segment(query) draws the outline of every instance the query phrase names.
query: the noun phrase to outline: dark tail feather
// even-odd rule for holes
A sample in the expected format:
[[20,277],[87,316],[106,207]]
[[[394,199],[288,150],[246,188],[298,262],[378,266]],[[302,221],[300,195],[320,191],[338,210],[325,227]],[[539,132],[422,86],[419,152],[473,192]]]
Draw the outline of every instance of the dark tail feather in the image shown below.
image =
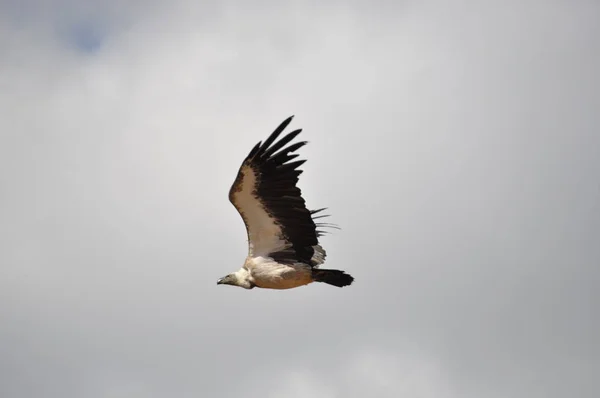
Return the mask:
[[314,281],[319,282],[323,282],[334,286],[341,287],[351,285],[354,279],[351,275],[347,274],[343,271],[338,270],[316,269],[313,272],[313,277]]

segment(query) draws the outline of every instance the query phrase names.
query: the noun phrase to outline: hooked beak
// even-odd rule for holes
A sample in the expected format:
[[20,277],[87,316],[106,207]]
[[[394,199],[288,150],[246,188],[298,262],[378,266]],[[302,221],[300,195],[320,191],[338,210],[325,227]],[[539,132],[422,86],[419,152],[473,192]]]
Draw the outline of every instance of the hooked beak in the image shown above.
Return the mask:
[[219,279],[218,278],[217,285],[235,285],[235,275],[234,275],[229,274]]

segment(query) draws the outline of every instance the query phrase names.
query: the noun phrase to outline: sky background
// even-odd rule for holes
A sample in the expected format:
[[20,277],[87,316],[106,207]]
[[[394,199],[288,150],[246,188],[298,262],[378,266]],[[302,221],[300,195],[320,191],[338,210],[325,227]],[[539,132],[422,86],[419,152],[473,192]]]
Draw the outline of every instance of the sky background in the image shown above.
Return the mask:
[[[600,23],[600,3],[592,0],[418,1],[387,2],[235,1],[0,0],[0,396],[7,398],[309,397],[506,398],[600,397],[600,149]],[[341,230],[322,238],[330,268],[344,269],[357,279],[351,287],[339,289],[321,283],[286,291],[250,290],[215,285],[217,279],[241,267],[247,251],[244,225],[226,196],[242,159],[252,147],[292,113],[296,116],[290,128],[303,128],[305,171],[299,183],[310,208],[327,207]]]

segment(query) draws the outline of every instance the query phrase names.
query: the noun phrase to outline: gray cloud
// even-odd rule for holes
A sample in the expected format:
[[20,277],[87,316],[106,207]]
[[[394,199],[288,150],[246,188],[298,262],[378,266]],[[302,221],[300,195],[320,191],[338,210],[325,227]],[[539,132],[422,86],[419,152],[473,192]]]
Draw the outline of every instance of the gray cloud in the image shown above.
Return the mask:
[[[4,397],[43,397],[281,396],[533,397],[596,396],[599,365],[597,304],[600,214],[598,109],[600,60],[596,46],[598,6],[592,2],[504,2],[475,6],[461,2],[406,2],[395,6],[333,3],[327,7],[309,3],[251,8],[230,2],[211,6],[181,1],[168,6],[134,3],[123,9],[109,2],[101,9],[72,7],[72,20],[104,18],[110,28],[102,46],[94,54],[78,53],[62,39],[60,13],[70,2],[35,12],[24,10],[20,19],[0,18],[0,187],[0,394]],[[343,290],[315,286],[284,292],[216,288],[215,280],[240,264],[246,251],[243,224],[225,196],[244,154],[291,113],[309,141],[301,186],[310,207],[327,206],[342,230],[324,238],[329,264],[353,273],[357,283]],[[7,2],[0,2],[3,16],[15,14]]]

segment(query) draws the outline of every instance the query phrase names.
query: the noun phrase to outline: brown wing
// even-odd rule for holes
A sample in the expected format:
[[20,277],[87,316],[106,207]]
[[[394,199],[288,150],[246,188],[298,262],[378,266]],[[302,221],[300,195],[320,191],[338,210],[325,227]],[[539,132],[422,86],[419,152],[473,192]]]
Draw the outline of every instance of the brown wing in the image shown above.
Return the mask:
[[229,192],[229,198],[240,214],[246,226],[249,244],[249,256],[267,256],[281,262],[302,262],[315,266],[323,263],[326,253],[318,243],[318,237],[324,232],[317,230],[313,215],[324,209],[310,211],[306,207],[305,202],[297,185],[302,170],[298,169],[306,160],[290,161],[299,155],[293,153],[306,144],[306,142],[300,142],[284,147],[300,133],[301,129],[292,131],[276,142],[277,138],[292,120],[293,116],[282,122],[264,143],[259,142],[250,152],[241,165],[236,179]]

